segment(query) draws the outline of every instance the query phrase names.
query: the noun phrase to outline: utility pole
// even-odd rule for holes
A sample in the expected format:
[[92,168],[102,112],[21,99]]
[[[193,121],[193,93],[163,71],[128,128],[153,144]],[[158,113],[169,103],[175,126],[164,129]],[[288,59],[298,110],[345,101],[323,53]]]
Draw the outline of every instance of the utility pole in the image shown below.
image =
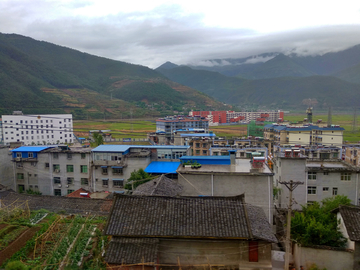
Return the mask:
[[291,224],[292,204],[292,193],[298,185],[301,185],[305,183],[303,182],[298,181],[294,182],[293,180],[288,181],[290,182],[280,181],[279,182],[280,184],[284,184],[288,189],[290,192],[289,197],[289,201],[287,218],[287,222],[286,239],[286,246],[285,261],[284,270],[288,270],[289,268],[289,260],[291,243],[290,239],[291,231]]

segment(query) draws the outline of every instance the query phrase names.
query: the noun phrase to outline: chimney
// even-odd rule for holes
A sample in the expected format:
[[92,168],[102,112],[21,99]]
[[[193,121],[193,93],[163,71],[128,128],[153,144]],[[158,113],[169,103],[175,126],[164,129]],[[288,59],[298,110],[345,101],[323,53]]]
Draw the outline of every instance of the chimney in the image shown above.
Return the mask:
[[230,159],[231,165],[235,165],[236,155],[236,150],[229,150]]

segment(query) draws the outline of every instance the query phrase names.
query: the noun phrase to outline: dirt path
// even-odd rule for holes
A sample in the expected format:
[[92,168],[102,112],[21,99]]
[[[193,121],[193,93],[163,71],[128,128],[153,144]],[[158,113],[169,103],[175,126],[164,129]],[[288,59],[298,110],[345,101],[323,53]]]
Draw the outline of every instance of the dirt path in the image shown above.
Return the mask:
[[15,253],[23,247],[26,243],[28,241],[36,234],[36,232],[40,230],[40,227],[32,227],[23,232],[20,236],[7,247],[4,250],[0,251],[0,265],[1,265]]

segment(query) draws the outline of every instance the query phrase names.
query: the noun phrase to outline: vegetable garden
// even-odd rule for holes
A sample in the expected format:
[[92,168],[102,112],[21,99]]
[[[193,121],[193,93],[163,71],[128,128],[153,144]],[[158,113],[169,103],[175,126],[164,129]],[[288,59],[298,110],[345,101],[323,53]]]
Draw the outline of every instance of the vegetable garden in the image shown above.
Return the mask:
[[29,212],[27,207],[13,208],[0,208],[0,212],[6,210],[6,218],[0,219],[0,268],[4,267],[15,262],[24,265],[25,269],[105,269],[105,266],[102,255],[108,241],[107,237],[102,235],[102,230],[106,220],[105,217],[93,216],[82,216],[76,215],[66,216],[53,213],[43,210]]

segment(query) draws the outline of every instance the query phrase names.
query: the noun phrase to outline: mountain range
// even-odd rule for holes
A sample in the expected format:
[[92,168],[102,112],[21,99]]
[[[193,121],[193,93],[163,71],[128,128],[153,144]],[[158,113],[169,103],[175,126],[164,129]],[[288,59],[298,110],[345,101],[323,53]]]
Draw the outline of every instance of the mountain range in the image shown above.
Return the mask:
[[76,118],[109,118],[155,116],[185,112],[191,109],[229,109],[229,107],[200,92],[170,80],[161,74],[147,67],[99,57],[46,42],[15,34],[0,34],[0,114],[10,113],[14,110],[21,110],[25,113],[73,113]]
[[178,65],[168,62],[155,69],[171,80],[196,89],[227,103],[241,106],[258,105],[273,109],[280,108],[297,108],[308,106],[308,100],[311,99],[311,104],[325,109],[330,106],[337,108],[357,107],[360,101],[360,44],[342,51],[327,53],[320,56],[299,56],[294,54],[286,55],[277,52],[235,59],[213,59],[202,61],[203,65]]

